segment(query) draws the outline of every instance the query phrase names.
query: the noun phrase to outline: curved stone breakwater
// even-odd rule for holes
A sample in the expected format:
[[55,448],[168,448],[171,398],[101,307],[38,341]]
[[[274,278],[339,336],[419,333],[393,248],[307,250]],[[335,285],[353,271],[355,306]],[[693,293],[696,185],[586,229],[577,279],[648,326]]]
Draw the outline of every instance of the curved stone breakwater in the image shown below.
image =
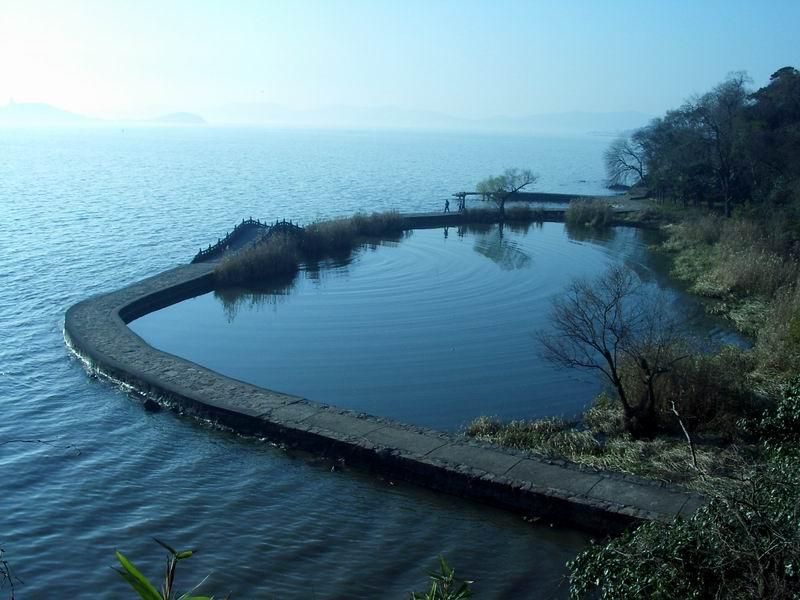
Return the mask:
[[[149,346],[126,326],[129,322],[148,313],[214,289],[214,261],[180,266],[116,291],[82,301],[68,309],[65,319],[65,339],[72,350],[88,362],[92,371],[131,388],[146,397],[204,419],[208,419],[246,435],[262,436],[281,443],[443,492],[486,502],[553,522],[566,524],[601,533],[615,533],[634,523],[650,520],[668,521],[678,516],[689,517],[704,500],[698,494],[640,478],[583,468],[469,440],[461,436],[426,429],[353,412],[244,383]],[[438,215],[405,215],[409,228],[436,226]],[[454,215],[442,215],[440,226],[454,224]]]

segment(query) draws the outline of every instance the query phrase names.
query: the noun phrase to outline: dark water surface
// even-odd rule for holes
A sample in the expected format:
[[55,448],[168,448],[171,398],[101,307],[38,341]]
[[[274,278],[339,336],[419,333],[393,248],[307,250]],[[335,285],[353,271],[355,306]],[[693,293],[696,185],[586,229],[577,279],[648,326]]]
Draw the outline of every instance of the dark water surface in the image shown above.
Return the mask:
[[[626,227],[600,233],[571,231],[559,222],[515,229],[498,225],[413,231],[403,241],[363,248],[350,262],[304,271],[291,284],[258,292],[222,290],[193,298],[138,319],[130,328],[154,346],[240,380],[335,405],[437,429],[458,430],[479,415],[495,415],[505,420],[553,415],[575,416],[600,391],[602,382],[592,376],[577,378],[575,371],[559,370],[540,358],[535,332],[548,329],[549,301],[574,278],[594,275],[617,263],[636,271],[647,286],[658,286],[658,270],[653,268],[644,232]],[[669,308],[694,321],[705,337],[725,336],[705,315],[701,307],[673,289]]]
[[[169,413],[145,414],[137,400],[104,382],[91,379],[63,345],[63,313],[70,305],[90,295],[106,292],[189,260],[199,247],[215,240],[243,217],[291,218],[302,222],[364,210],[428,210],[440,207],[444,197],[508,166],[530,166],[542,175],[538,191],[601,193],[603,138],[568,139],[465,135],[176,128],[172,129],[0,130],[0,450],[0,547],[20,579],[17,598],[129,598],[129,591],[111,568],[114,548],[124,551],[154,578],[161,574],[161,551],[151,539],[154,535],[178,547],[196,547],[202,551],[180,567],[179,578],[183,590],[211,572],[206,590],[236,598],[402,598],[408,590],[424,588],[424,568],[434,567],[436,555],[443,552],[484,598],[566,597],[560,583],[565,563],[587,539],[579,533],[526,524],[516,516],[353,472],[330,472],[330,465],[290,454],[255,440],[244,440]],[[293,297],[276,310],[292,310]]]

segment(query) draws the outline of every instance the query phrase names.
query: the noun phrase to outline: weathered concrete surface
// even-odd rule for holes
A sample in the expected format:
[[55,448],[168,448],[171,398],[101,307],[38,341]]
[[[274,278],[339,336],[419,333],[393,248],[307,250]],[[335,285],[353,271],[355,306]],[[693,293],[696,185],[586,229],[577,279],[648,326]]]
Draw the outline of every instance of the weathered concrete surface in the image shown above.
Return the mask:
[[92,370],[126,385],[148,397],[203,418],[208,418],[243,433],[266,437],[296,447],[437,490],[479,500],[548,520],[602,532],[616,532],[631,524],[646,520],[666,521],[692,513],[704,500],[698,495],[642,479],[588,469],[475,442],[456,435],[428,430],[345,410],[258,387],[220,375],[194,363],[152,348],[128,328],[126,323],[159,308],[213,289],[213,262],[181,266],[113,292],[82,301],[66,311],[65,338],[72,349],[87,360]]

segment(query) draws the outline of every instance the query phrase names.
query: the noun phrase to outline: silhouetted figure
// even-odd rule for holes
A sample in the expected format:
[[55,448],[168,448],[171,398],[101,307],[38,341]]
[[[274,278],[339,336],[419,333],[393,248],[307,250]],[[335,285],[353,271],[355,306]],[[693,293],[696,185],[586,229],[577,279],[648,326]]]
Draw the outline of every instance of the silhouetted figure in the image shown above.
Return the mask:
[[448,237],[448,227],[444,227],[444,238],[447,239]]
[[450,202],[449,204],[449,199],[446,199],[445,202],[444,212],[446,213],[450,212],[450,207],[449,209]]

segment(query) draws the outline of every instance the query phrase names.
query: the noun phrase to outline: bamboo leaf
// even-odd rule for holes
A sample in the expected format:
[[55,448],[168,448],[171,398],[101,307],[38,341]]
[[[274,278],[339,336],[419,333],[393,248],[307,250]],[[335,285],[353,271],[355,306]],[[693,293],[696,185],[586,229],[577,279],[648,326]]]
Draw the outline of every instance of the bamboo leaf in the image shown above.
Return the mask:
[[172,555],[174,556],[178,554],[178,552],[170,546],[164,542],[154,537],[153,540],[165,549]]
[[116,572],[120,574],[139,595],[144,600],[164,600],[158,591],[142,573],[123,555],[118,550],[114,553],[124,570],[115,569]]

